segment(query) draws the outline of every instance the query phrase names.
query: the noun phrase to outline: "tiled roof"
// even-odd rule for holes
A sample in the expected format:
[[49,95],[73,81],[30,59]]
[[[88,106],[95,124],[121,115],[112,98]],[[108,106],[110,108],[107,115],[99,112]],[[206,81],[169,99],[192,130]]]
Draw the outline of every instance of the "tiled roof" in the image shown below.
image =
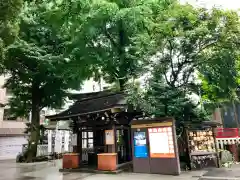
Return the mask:
[[110,90],[104,90],[106,91],[102,91],[87,93],[81,93],[75,94],[71,94],[67,97],[69,97],[69,99],[76,100],[85,100],[87,99],[100,97],[109,95],[113,94],[117,94],[116,93]]
[[86,97],[82,99],[77,101],[68,109],[67,110],[55,115],[45,117],[53,120],[55,119],[58,119],[76,116],[78,115],[89,114],[94,112],[98,112],[113,108],[114,107],[125,107],[126,103],[125,97],[124,93],[121,92],[117,93],[107,93],[103,91],[104,92],[94,93],[92,94],[88,93],[88,98]]
[[24,135],[25,129],[23,128],[0,128],[0,136],[7,136],[20,135]]

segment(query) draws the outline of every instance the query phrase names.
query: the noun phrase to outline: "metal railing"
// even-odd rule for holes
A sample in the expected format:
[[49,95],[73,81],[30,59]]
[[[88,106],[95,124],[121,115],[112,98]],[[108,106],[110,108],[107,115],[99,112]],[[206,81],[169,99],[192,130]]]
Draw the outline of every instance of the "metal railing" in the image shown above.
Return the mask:
[[38,145],[37,150],[37,156],[48,156],[49,155],[48,150],[48,145],[46,144],[42,145]]

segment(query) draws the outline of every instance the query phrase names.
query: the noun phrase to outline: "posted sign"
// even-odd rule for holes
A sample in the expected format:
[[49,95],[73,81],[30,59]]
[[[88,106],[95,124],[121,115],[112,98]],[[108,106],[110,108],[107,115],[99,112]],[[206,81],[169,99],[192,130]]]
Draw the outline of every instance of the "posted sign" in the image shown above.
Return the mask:
[[105,130],[105,144],[108,145],[114,145],[114,138],[115,138],[114,134],[114,130]]
[[174,144],[173,137],[172,127],[157,127],[155,128],[149,128],[148,130],[149,134],[150,152],[150,157],[153,158],[175,158]]
[[134,156],[137,158],[147,158],[148,156],[148,151],[146,139],[146,133],[144,132],[134,132]]

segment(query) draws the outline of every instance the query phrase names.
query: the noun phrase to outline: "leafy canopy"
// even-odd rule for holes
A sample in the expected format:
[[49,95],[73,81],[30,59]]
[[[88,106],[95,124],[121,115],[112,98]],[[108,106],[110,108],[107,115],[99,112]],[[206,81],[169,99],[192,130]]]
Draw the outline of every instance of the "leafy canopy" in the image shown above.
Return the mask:
[[19,20],[19,15],[21,12],[23,4],[23,0],[1,0],[0,5],[0,60],[2,60],[4,55],[4,48],[10,44],[13,43],[18,34],[19,26],[18,28]]
[[[74,57],[76,57],[79,61],[83,60],[88,64],[92,64],[91,69],[94,75],[97,79],[101,76],[104,77],[104,80],[111,83],[116,83],[122,88],[130,78],[138,76],[143,71],[144,63],[147,59],[151,51],[152,33],[154,23],[152,18],[162,10],[162,9],[167,8],[172,1],[144,0],[146,1],[138,0],[123,1],[115,0],[83,0],[79,1],[62,1],[61,5],[53,9],[51,13],[47,16],[55,22],[58,22],[57,26],[62,28],[60,29],[64,31],[70,32],[72,39],[68,47]],[[59,19],[62,17],[67,17],[62,20]]]
[[152,108],[142,108],[151,114],[161,116],[174,116],[177,120],[198,119],[204,119],[208,113],[199,108],[201,101],[194,103],[189,97],[195,94],[199,96],[199,81],[197,84],[197,74],[200,74],[206,80],[201,82],[203,87],[207,78],[214,73],[220,76],[213,80],[214,84],[219,84],[223,87],[227,83],[222,93],[228,93],[232,87],[236,86],[235,82],[237,73],[235,68],[238,55],[237,49],[238,45],[239,29],[239,18],[236,12],[214,9],[210,10],[195,8],[190,5],[182,5],[175,2],[170,9],[166,10],[163,16],[158,16],[154,19],[155,25],[154,32],[155,54],[152,58],[151,66],[149,70],[152,75],[145,92],[140,93],[141,97],[145,98],[145,103],[141,102],[141,104],[147,104]]
[[88,75],[85,72],[81,74],[75,73],[83,69],[79,65],[74,63],[68,53],[66,52],[64,44],[69,40],[68,34],[62,35],[58,33],[58,29],[53,28],[51,24],[45,18],[44,14],[48,12],[49,8],[49,4],[45,2],[39,4],[31,3],[27,4],[25,11],[21,18],[20,24],[19,35],[18,39],[6,49],[6,57],[3,62],[5,70],[9,77],[5,85],[11,92],[13,96],[10,100],[10,107],[12,108],[13,112],[20,116],[26,115],[36,105],[35,111],[39,112],[44,107],[50,107],[54,108],[62,106],[64,98],[67,94],[67,90],[71,88],[79,88],[83,79]]

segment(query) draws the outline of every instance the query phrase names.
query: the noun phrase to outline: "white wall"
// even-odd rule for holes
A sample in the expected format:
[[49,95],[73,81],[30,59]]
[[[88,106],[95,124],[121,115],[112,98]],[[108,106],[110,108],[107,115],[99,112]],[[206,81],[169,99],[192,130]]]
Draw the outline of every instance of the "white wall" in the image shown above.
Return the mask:
[[[0,128],[25,128],[26,126],[24,122],[20,121],[17,121],[20,119],[18,119],[15,121],[4,121],[3,117],[4,115],[4,108],[2,107],[0,107]],[[6,77],[4,76],[0,76],[0,103],[2,104],[6,104],[8,101],[8,95],[6,94],[6,90],[3,86],[5,82]]]
[[13,121],[1,121],[0,126],[0,128],[23,128],[21,129],[26,128],[26,126],[25,122]]

